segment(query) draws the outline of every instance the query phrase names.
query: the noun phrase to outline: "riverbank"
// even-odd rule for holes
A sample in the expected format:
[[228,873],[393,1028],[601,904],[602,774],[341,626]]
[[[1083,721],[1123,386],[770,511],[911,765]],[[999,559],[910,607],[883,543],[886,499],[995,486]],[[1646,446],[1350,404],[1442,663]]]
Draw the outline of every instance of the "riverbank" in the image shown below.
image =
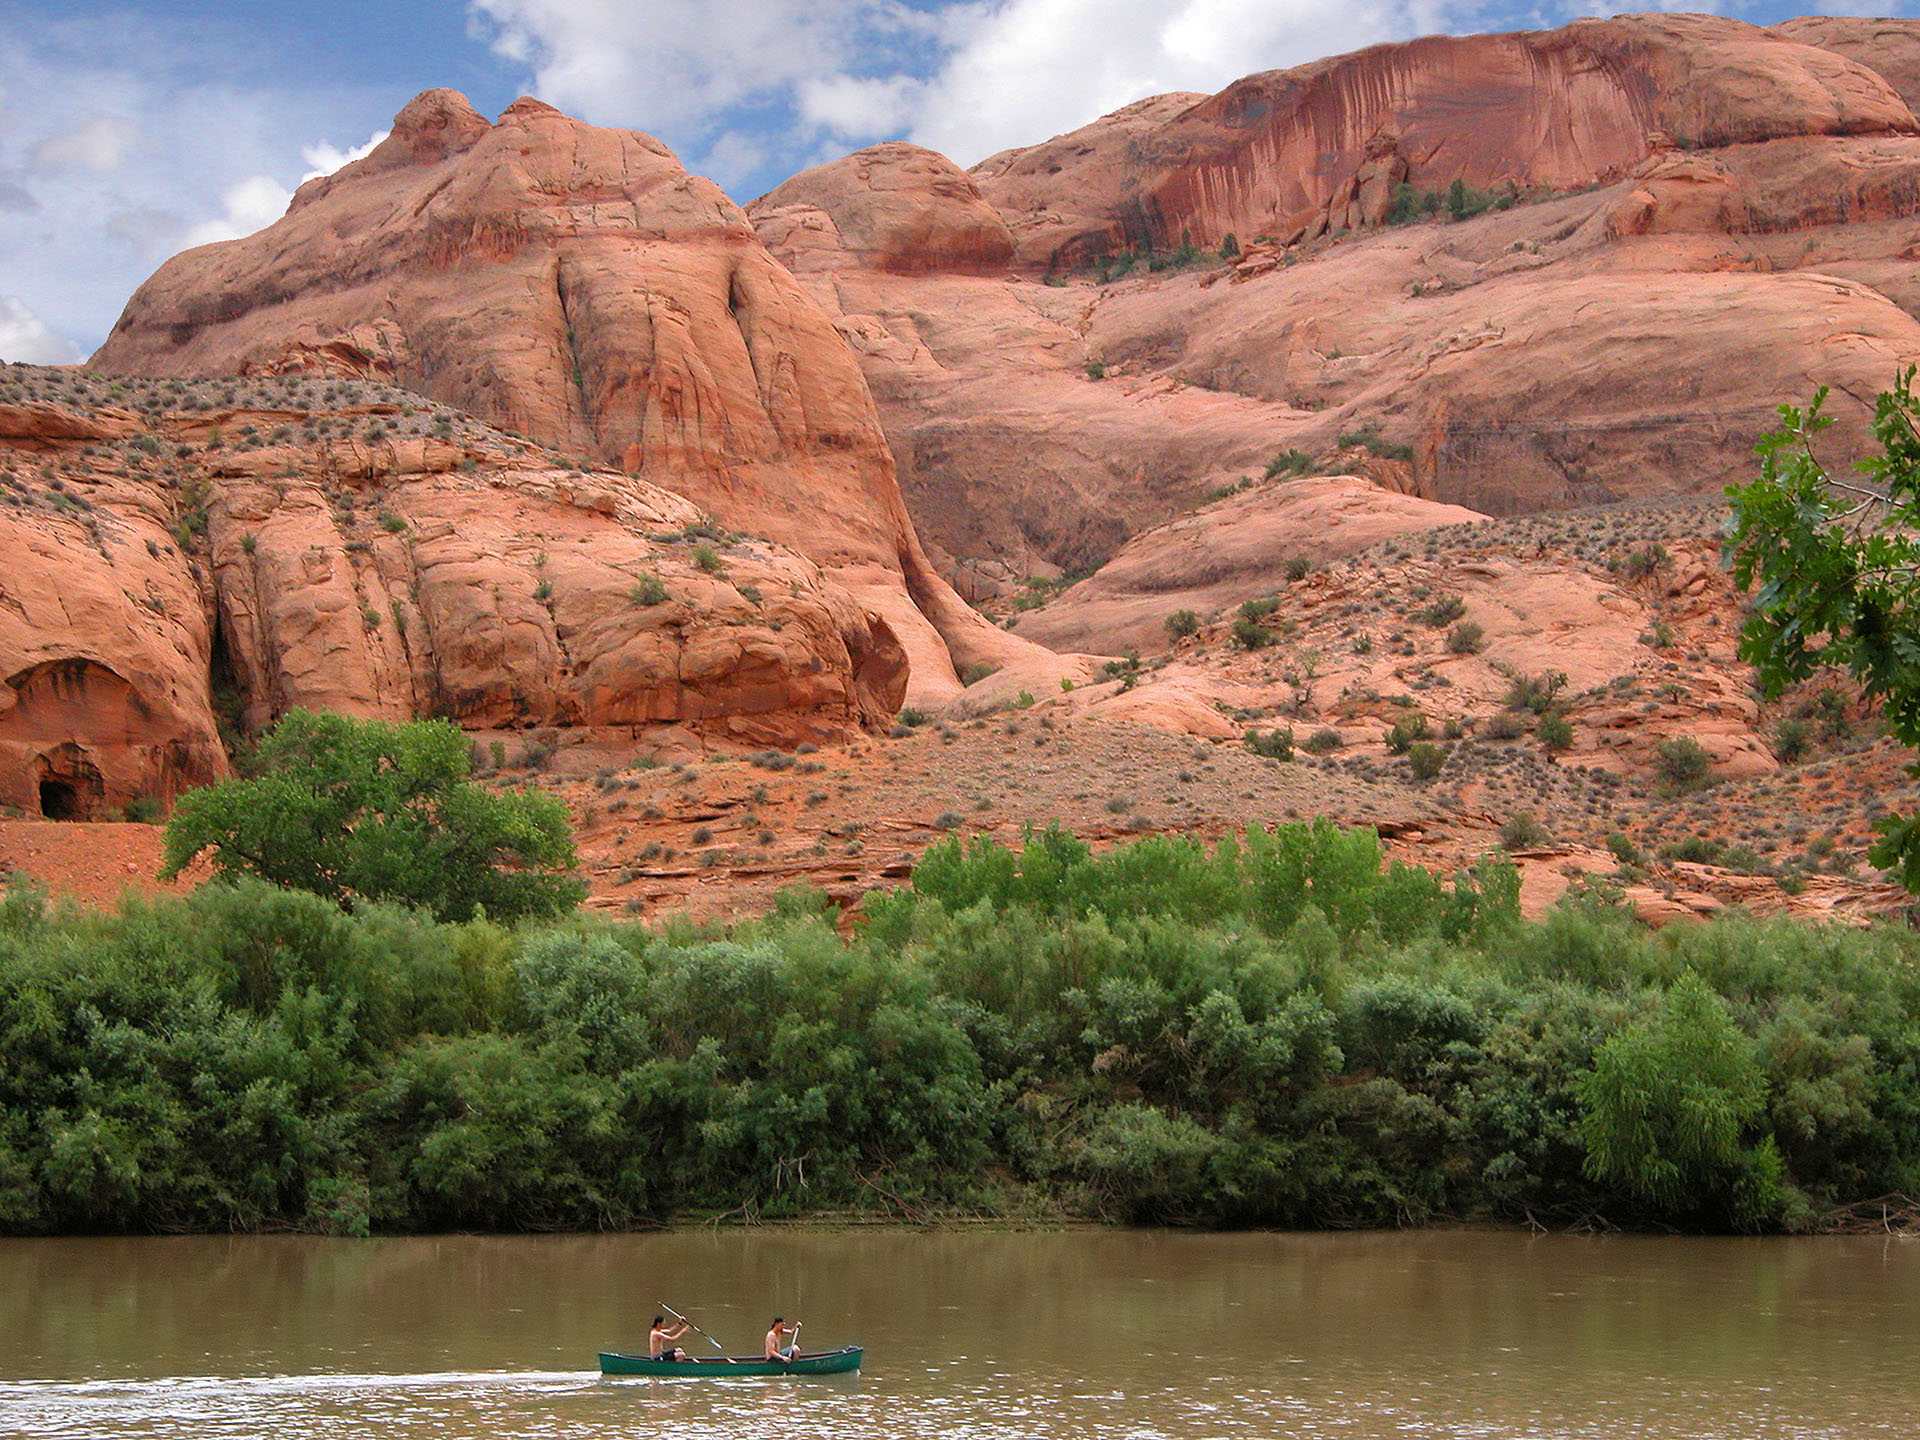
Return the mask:
[[733,928],[615,924],[585,916],[511,931],[481,920],[452,926],[381,905],[346,913],[319,898],[249,884],[128,902],[115,914],[57,910],[19,890],[0,905],[0,1228],[11,1234],[287,1230],[327,1234],[628,1229],[686,1217],[1076,1220],[1211,1227],[1399,1227],[1460,1220],[1577,1229],[1803,1230],[1920,1187],[1919,941],[1906,930],[1816,928],[1737,915],[1651,933],[1595,885],[1533,922],[1520,917],[1516,873],[1496,857],[1446,880],[1384,859],[1374,834],[1319,824],[1256,830],[1217,846],[1153,836],[1095,855],[1063,832],[1035,833],[1023,849],[948,842],[925,855],[908,890],[869,896],[849,934],[820,894],[788,891],[769,918]]

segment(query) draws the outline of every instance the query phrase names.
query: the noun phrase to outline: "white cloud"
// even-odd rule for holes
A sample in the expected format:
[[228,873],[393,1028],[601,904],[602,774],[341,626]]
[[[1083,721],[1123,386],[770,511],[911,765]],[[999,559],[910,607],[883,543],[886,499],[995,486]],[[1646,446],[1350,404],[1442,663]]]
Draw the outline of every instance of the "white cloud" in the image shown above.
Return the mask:
[[[220,195],[221,215],[194,224],[181,235],[175,248],[183,250],[210,243],[244,237],[265,228],[283,216],[291,202],[292,190],[270,175],[254,174],[230,186]],[[344,150],[326,140],[300,147],[300,155],[309,168],[300,176],[300,183],[329,174],[347,164],[365,157],[391,134],[384,129],[373,133],[365,143]]]
[[302,177],[302,182],[330,174],[348,164],[364,158],[389,136],[390,130],[383,129],[375,132],[362,144],[343,151],[329,142],[323,141],[302,147],[301,155],[310,168]]
[[195,224],[181,237],[178,248],[182,249],[251,235],[284,215],[293,193],[270,176],[254,175],[231,186],[222,194],[222,215]]
[[49,169],[84,168],[98,173],[118,169],[139,138],[139,130],[132,121],[121,115],[96,113],[88,116],[75,129],[43,139],[31,151],[35,165]]
[[824,129],[861,139],[897,130],[908,118],[903,99],[915,86],[940,27],[938,17],[896,0],[656,0],[642,7],[625,0],[472,0],[471,13],[499,58],[532,67],[531,84],[540,98],[591,121],[665,132],[673,142],[698,150],[720,131],[776,132],[797,119],[804,133],[785,137],[800,144]]
[[79,348],[64,337],[56,334],[18,298],[10,295],[0,295],[0,361],[53,365],[74,363],[83,358]]
[[796,93],[798,108],[803,119],[839,137],[856,140],[896,131],[911,118],[913,108],[924,88],[923,82],[911,77],[866,78],[841,75],[801,81]]
[[900,0],[660,0],[638,7],[625,0],[471,0],[469,17],[499,57],[530,67],[529,82],[542,99],[590,120],[654,130],[725,184],[744,177],[748,163],[799,164],[828,136],[849,146],[905,134],[968,164],[1000,148],[1042,140],[1145,96],[1172,90],[1216,90],[1244,74],[1440,28],[1463,0],[958,0],[936,9],[914,8]]
[[1033,143],[1072,129],[1135,100],[1170,91],[1215,91],[1245,74],[1296,64],[1388,39],[1406,38],[1438,28],[1445,16],[1441,5],[1395,0],[1104,0],[1005,0],[954,15],[949,33],[952,49],[921,101],[910,135],[966,165],[1005,147]]
[[694,172],[706,176],[728,190],[741,185],[750,184],[754,176],[769,160],[767,148],[756,136],[737,130],[729,130],[721,133],[710,147],[701,155],[686,157],[683,162],[691,166]]

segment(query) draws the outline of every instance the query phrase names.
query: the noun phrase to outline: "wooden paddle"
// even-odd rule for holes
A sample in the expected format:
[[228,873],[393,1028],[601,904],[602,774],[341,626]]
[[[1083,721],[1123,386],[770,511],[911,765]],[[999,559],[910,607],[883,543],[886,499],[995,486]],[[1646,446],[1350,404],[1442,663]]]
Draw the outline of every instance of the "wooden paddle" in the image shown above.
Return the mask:
[[724,1347],[707,1332],[696,1324],[663,1302],[657,1302],[663,1312],[691,1328],[709,1341],[718,1352],[726,1353]]

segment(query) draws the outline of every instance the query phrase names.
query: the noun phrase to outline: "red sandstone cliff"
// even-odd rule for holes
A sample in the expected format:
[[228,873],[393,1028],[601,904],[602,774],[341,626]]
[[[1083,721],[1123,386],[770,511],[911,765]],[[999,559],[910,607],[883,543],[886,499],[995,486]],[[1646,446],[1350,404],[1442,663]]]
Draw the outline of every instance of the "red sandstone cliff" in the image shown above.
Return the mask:
[[[1322,468],[1359,468],[1387,487],[1487,512],[1511,513],[1677,495],[1710,495],[1751,471],[1751,446],[1780,403],[1832,385],[1844,437],[1859,439],[1871,397],[1920,352],[1920,137],[1897,85],[1857,62],[1880,58],[1896,76],[1919,25],[1859,24],[1809,27],[1831,50],[1731,20],[1654,16],[1583,22],[1549,33],[1416,40],[1247,79],[1212,97],[1160,96],[1039,146],[994,157],[963,177],[910,147],[879,147],[794,178],[748,209],[762,236],[836,320],[866,370],[918,525],[954,575],[986,595],[1026,577],[1098,566],[1128,540],[1294,449]],[[1015,264],[1000,273],[902,273],[873,263],[871,245],[847,239],[900,221],[915,185],[922,225],[980,227],[974,194],[995,207],[1016,240]],[[1218,242],[1230,230],[1242,245],[1237,259],[1103,283],[1072,260],[1126,243]],[[1398,184],[1436,195],[1457,179],[1512,205],[1463,222],[1380,226]]]
[[1912,134],[1916,123],[1896,86],[1848,56],[1736,21],[1698,15],[1643,15],[1579,21],[1556,31],[1420,39],[1251,76],[1191,105],[1185,96],[1141,103],[1066,136],[992,157],[971,172],[985,198],[1010,219],[1022,264],[1043,267],[1081,263],[1095,254],[1141,245],[1170,248],[1185,234],[1210,247],[1226,234],[1290,236],[1380,222],[1397,182],[1441,190],[1457,177],[1470,186],[1567,189],[1619,179],[1649,154],[1654,131],[1689,145],[1713,147],[1804,135]]
[[0,579],[0,801],[32,814],[100,818],[140,797],[162,802],[227,770],[221,727],[258,728],[294,706],[390,717],[437,714],[521,750],[571,739],[623,759],[642,748],[697,752],[709,740],[759,745],[839,738],[887,723],[906,693],[908,657],[888,626],[813,562],[780,546],[718,530],[690,502],[631,475],[580,468],[390,387],[322,381],[127,382],[21,366],[0,368],[0,542],[9,558]]
[[861,375],[826,319],[758,242],[742,214],[711,182],[687,175],[664,146],[644,134],[585,126],[534,100],[520,100],[491,126],[453,91],[427,91],[400,112],[390,137],[367,158],[301,188],[284,219],[254,236],[176,255],[136,295],[91,365],[96,371],[181,376],[338,371],[384,378],[681,494],[730,525],[795,547],[816,561],[893,629],[913,660],[913,694],[935,700],[957,688],[954,666],[1024,655],[1030,648],[981,621],[928,566],[899,492],[891,457]]

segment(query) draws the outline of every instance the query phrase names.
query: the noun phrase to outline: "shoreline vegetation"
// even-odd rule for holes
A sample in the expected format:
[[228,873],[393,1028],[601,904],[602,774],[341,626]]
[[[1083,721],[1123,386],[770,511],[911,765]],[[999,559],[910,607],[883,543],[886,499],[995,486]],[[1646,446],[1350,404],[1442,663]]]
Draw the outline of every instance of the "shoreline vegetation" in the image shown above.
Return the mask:
[[0,1234],[292,1231],[328,1234],[636,1228],[697,1220],[967,1220],[1299,1228],[1479,1224],[1795,1233],[1909,1208],[1920,1183],[1920,938],[1905,929],[1818,927],[1739,914],[1650,932],[1603,886],[1581,886],[1538,923],[1520,918],[1516,872],[1497,856],[1447,880],[1384,858],[1376,835],[1320,822],[1251,829],[1218,845],[1154,835],[1097,854],[1060,829],[1029,833],[1021,847],[952,838],[927,852],[907,889],[869,895],[851,918],[815,891],[785,891],[772,915],[728,929],[592,919],[445,922],[393,903],[337,902],[245,877],[104,914],[59,906],[19,884],[0,903]]

